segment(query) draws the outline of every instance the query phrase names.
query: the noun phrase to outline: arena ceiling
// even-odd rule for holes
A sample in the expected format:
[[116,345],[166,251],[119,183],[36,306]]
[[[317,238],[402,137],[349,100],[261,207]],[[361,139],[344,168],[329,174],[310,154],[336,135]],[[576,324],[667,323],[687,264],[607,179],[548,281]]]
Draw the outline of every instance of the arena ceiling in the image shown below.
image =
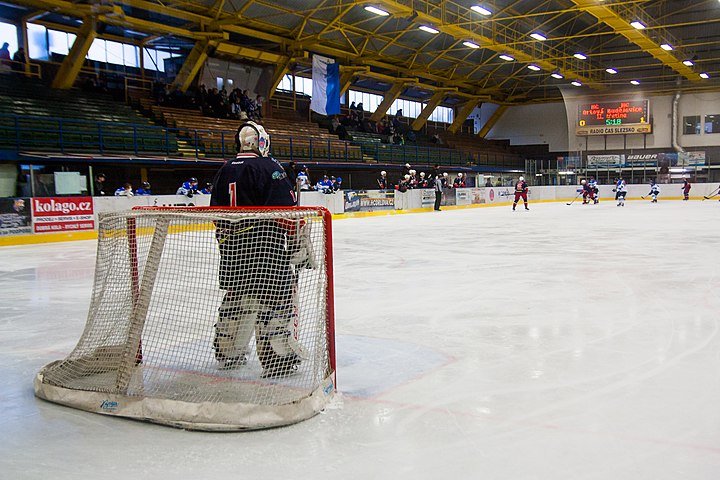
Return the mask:
[[210,55],[240,58],[244,61],[278,64],[278,69],[302,74],[308,72],[313,52],[337,59],[348,81],[370,90],[385,91],[401,84],[405,96],[428,98],[440,91],[447,92],[443,102],[451,105],[469,98],[506,104],[525,104],[562,99],[562,92],[605,95],[617,91],[640,91],[646,95],[686,92],[720,91],[720,0],[371,0],[219,0],[197,1],[169,0],[137,0],[84,2],[68,0],[18,0],[0,7],[0,15],[77,29],[78,19],[93,17],[103,26],[103,34],[157,47],[189,48],[200,44]]

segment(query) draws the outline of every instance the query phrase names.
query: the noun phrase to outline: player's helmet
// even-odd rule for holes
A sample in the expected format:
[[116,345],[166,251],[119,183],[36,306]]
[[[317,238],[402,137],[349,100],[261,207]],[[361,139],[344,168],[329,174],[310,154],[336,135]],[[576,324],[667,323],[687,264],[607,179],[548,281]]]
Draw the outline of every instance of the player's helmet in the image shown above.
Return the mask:
[[425,172],[420,172],[420,176],[423,177],[425,177]]
[[151,187],[149,182],[142,182],[142,188],[147,189],[149,189]]
[[410,175],[409,174],[405,174],[404,177],[405,180],[409,180],[410,179]]
[[524,177],[520,176],[519,179],[519,181],[524,181]]
[[342,182],[342,178],[341,177],[337,177],[336,180],[338,182]]
[[237,152],[253,152],[264,157],[269,154],[270,146],[270,137],[262,126],[252,121],[248,121],[240,125],[235,137]]
[[381,173],[380,171],[381,175],[384,175],[382,176],[386,175],[386,171],[381,171]]

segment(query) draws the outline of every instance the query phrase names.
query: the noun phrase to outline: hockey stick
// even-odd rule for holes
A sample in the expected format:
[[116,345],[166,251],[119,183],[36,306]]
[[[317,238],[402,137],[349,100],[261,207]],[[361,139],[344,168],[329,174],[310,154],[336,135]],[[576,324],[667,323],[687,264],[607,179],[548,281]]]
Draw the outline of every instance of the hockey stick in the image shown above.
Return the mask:
[[704,200],[712,198],[720,194],[720,187],[719,187],[714,190],[715,192],[715,193],[709,196],[704,196],[703,199]]
[[572,205],[570,204],[574,203],[574,201],[578,199],[581,194],[582,196],[582,192],[579,192],[576,196],[571,202],[565,204],[568,205]]

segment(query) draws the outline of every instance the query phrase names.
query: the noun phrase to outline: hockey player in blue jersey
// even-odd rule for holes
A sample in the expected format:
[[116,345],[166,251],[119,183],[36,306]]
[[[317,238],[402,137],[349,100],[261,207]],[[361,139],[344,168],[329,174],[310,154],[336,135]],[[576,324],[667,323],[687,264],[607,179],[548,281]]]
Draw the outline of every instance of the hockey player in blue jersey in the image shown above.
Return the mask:
[[197,178],[192,177],[187,181],[182,184],[179,188],[176,193],[178,195],[183,195],[187,196],[191,198],[198,193],[198,182]]
[[647,194],[652,198],[651,203],[657,203],[657,196],[659,195],[660,191],[659,186],[654,182],[656,181],[652,180],[650,182],[650,192]]
[[617,182],[615,187],[613,190],[616,194],[615,199],[618,201],[617,206],[625,206],[625,197],[627,193],[627,188],[624,180],[621,177]]
[[151,188],[151,186],[149,182],[142,182],[141,187],[139,188],[135,191],[135,195],[142,196],[152,195]]
[[[216,237],[220,251],[219,284],[225,294],[220,306],[214,341],[215,356],[223,369],[235,368],[246,364],[251,336],[255,334],[256,351],[263,370],[263,377],[280,377],[293,374],[302,359],[302,348],[294,337],[292,329],[295,307],[294,293],[299,268],[314,268],[307,226],[292,222],[267,218],[253,218],[236,221],[222,220],[216,221]],[[253,122],[241,123],[236,135],[237,157],[227,161],[215,176],[210,206],[295,206],[296,195],[287,174],[280,163],[268,156],[270,138],[262,126]]]

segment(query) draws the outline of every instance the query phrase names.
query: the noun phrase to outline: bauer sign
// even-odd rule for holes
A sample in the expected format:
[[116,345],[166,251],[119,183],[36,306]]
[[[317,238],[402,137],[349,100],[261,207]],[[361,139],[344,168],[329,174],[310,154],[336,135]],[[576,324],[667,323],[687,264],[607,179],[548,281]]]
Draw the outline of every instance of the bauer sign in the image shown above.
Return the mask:
[[578,120],[576,128],[576,135],[580,136],[597,135],[611,135],[644,134],[651,133],[652,129],[649,118],[649,100],[636,100],[634,101],[611,101],[582,104],[578,104]]
[[61,232],[87,230],[93,230],[95,226],[94,213],[92,197],[52,197],[48,198],[32,198],[32,212],[34,232],[38,233]]

